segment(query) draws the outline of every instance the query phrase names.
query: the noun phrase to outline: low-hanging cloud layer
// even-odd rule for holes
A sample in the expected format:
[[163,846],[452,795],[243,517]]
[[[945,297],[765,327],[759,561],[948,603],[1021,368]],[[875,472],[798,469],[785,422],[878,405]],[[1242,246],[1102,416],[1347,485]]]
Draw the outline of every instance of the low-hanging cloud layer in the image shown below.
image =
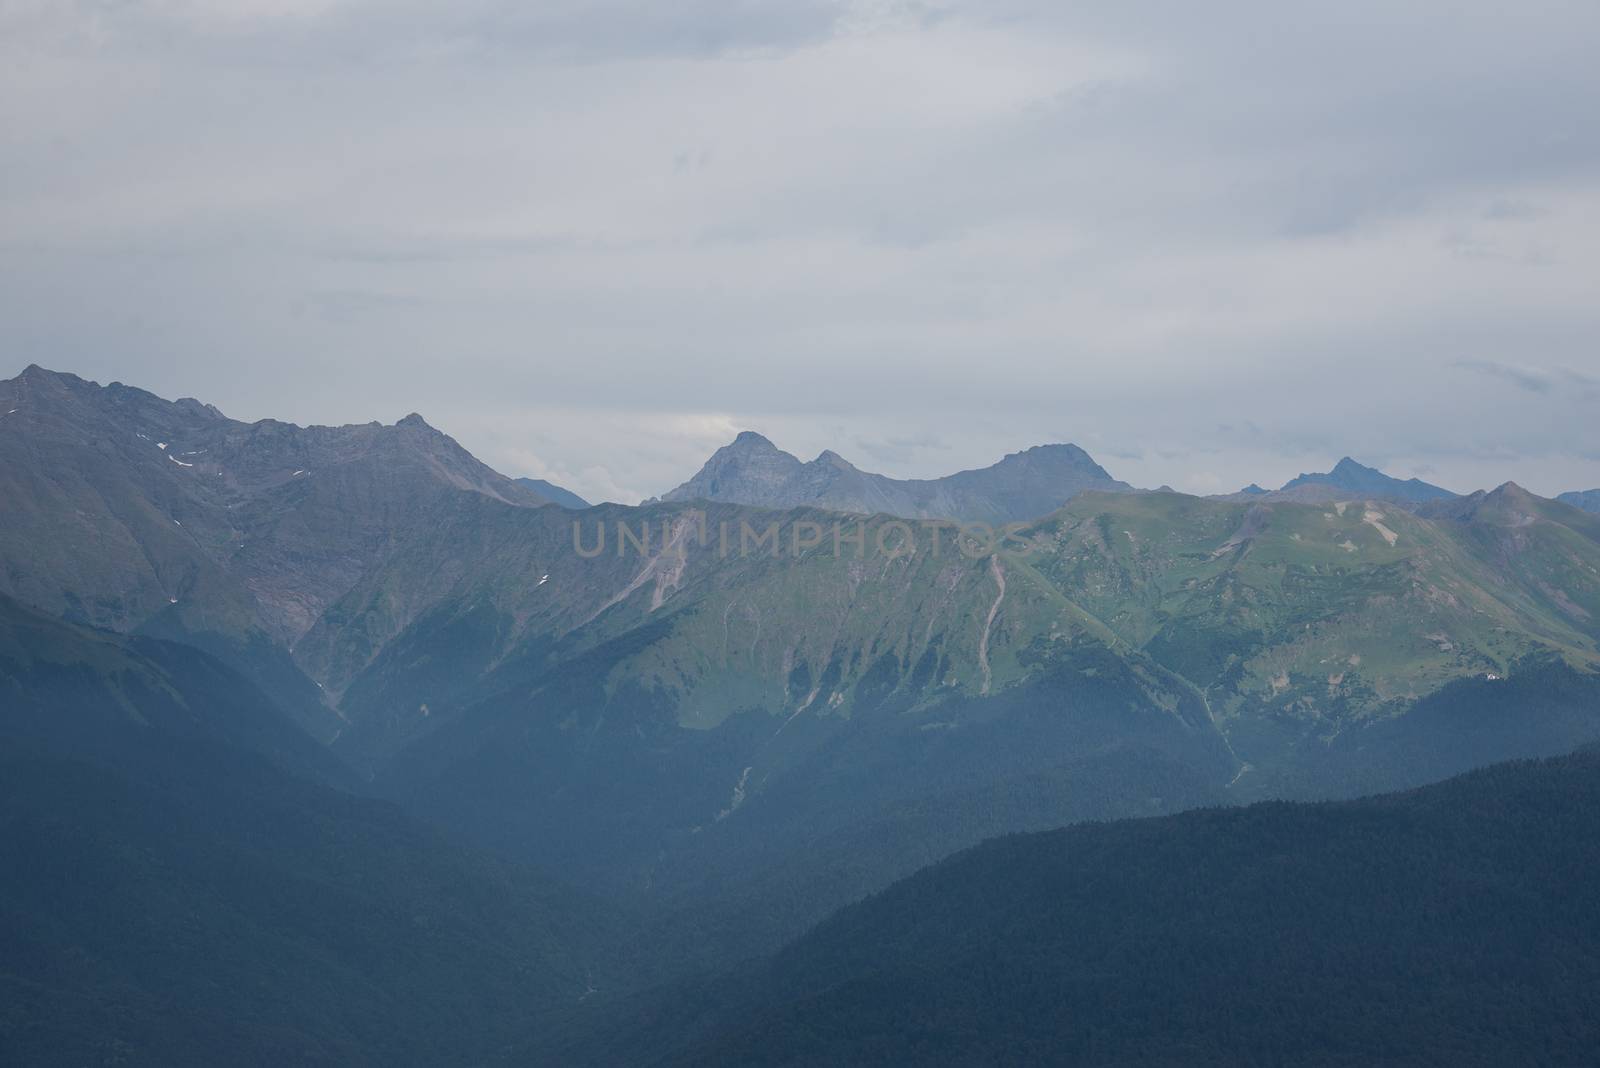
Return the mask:
[[550,478],[590,497],[632,501],[676,485],[739,429],[756,428],[807,459],[826,447],[896,476],[935,476],[1045,441],[1075,441],[1132,483],[1215,493],[1329,467],[1341,454],[1463,490],[1514,479],[1544,494],[1600,484],[1600,171],[1600,5],[1586,3],[1128,3],[656,0],[0,0],[0,374],[34,363],[214,402],[231,416],[316,422],[389,421],[416,409],[502,471]]

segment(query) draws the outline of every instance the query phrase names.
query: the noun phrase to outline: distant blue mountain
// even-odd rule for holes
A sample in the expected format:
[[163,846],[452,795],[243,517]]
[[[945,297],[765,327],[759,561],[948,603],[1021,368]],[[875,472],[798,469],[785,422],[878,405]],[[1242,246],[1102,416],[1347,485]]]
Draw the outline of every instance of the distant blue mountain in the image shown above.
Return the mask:
[[1414,478],[1403,480],[1397,479],[1345,457],[1329,473],[1304,473],[1284,485],[1279,492],[1286,492],[1309,486],[1324,486],[1377,498],[1413,503],[1453,499],[1457,494]]
[[1563,502],[1588,512],[1600,514],[1600,489],[1592,489],[1585,491],[1573,491],[1560,494],[1556,499]]
[[573,492],[542,479],[528,478],[524,477],[513,480],[531,489],[553,503],[569,509],[582,509],[590,507],[589,503]]

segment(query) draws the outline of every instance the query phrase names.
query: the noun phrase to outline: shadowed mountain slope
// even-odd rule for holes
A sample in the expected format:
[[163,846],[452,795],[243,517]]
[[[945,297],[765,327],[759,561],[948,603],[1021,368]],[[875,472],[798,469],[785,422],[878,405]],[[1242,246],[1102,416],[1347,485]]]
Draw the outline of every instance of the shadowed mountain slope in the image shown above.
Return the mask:
[[568,1011],[596,984],[617,986],[627,975],[606,931],[618,925],[609,911],[530,873],[463,849],[386,803],[348,796],[316,781],[340,778],[327,753],[294,728],[247,681],[192,647],[100,632],[52,620],[0,597],[0,1061],[9,1064],[477,1064],[546,1014]]
[[0,594],[0,727],[13,745],[33,745],[65,755],[116,761],[130,736],[158,735],[230,747],[261,756],[284,771],[322,782],[350,785],[356,778],[324,747],[311,740],[282,708],[234,670],[195,648],[180,644],[83,627],[52,618]]

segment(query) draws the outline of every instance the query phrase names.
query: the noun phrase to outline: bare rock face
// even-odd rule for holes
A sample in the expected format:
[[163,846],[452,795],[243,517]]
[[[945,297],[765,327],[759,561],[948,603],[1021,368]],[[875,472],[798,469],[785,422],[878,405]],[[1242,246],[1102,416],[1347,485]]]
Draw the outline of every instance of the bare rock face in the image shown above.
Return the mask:
[[1050,513],[1083,490],[1128,491],[1133,487],[1114,479],[1083,450],[1072,444],[1039,446],[1007,456],[993,466],[929,480],[902,480],[860,470],[830,449],[806,464],[757,433],[746,431],[715,453],[692,479],[663,496],[664,501],[706,500],[775,508],[811,506],[856,513],[882,513],[911,518],[944,518],[991,523],[1020,522]]

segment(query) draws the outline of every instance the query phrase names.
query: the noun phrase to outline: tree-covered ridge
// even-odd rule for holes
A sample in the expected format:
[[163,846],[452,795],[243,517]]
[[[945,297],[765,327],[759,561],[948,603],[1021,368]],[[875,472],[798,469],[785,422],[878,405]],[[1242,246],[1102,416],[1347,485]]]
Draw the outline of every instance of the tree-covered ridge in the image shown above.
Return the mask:
[[639,1025],[624,1036],[591,1037],[583,1048],[599,1062],[649,1064],[1291,1064],[1295,1065],[1589,1063],[1600,1040],[1600,921],[1592,907],[1592,885],[1600,873],[1600,754],[1592,750],[1556,760],[1500,765],[1412,792],[1340,804],[1269,803],[1000,838],[948,859],[837,915],[783,951],[711,989],[702,986],[634,1007]]

